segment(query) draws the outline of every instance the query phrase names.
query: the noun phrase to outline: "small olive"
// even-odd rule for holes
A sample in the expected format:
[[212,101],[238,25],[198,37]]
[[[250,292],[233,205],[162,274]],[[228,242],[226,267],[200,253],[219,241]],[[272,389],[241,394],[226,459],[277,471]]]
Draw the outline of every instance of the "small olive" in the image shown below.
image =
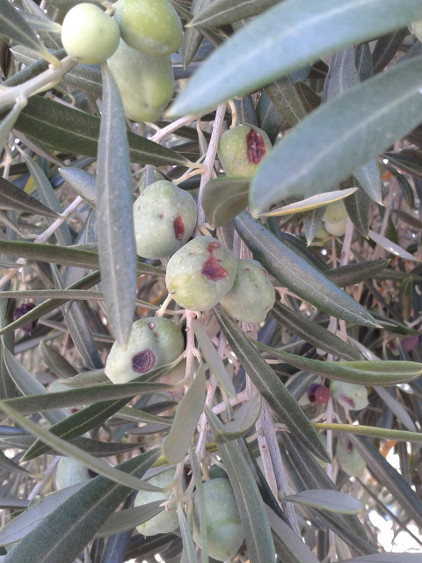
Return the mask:
[[118,46],[120,37],[119,28],[114,19],[109,16],[99,7],[94,4],[88,3],[80,3],[69,10],[63,20],[61,35],[62,44],[68,55],[77,59],[82,63],[87,64],[93,64],[105,62],[116,50]]
[[366,467],[366,463],[350,441],[343,442],[338,440],[336,450],[336,458],[339,464],[343,470],[350,476],[359,476]]
[[360,410],[364,408],[368,405],[367,390],[364,385],[355,384],[333,380],[330,384],[330,390],[332,397],[336,400],[347,410]]

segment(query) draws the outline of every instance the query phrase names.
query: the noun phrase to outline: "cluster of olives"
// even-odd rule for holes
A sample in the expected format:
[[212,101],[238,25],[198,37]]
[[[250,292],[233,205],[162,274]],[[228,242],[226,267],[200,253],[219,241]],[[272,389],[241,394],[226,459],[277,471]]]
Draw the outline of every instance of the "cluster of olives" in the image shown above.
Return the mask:
[[[207,481],[202,485],[205,510],[205,523],[207,534],[207,555],[218,561],[226,561],[231,559],[238,551],[244,540],[244,536],[233,490],[228,479],[224,477],[218,477]],[[168,533],[176,530],[179,526],[176,510],[166,509],[149,520],[137,526],[137,531],[146,536],[151,536],[161,533]],[[174,469],[169,469],[148,480],[149,483],[168,490],[164,492],[139,491],[134,502],[135,507],[142,506],[151,502],[160,500],[164,502],[170,498],[171,492],[170,488],[174,477]],[[201,548],[199,505],[196,493],[193,497],[193,540]]]
[[68,54],[85,64],[107,63],[113,74],[121,95],[124,111],[127,117],[135,121],[156,121],[173,95],[175,82],[170,58],[170,54],[178,49],[182,40],[183,28],[179,16],[168,0],[119,0],[109,12],[114,12],[114,17],[96,5],[88,3],[80,3],[69,10],[63,21],[61,37],[63,46]]
[[176,303],[183,308],[198,311],[205,311],[220,303],[231,316],[238,320],[253,323],[262,322],[273,305],[275,298],[275,292],[267,273],[260,263],[254,260],[239,260],[214,237],[200,236],[189,241],[196,226],[197,209],[194,198],[188,193],[166,180],[159,180],[149,185],[134,202],[133,210],[134,226],[137,253],[140,257],[155,259],[169,258],[166,270],[166,286]]

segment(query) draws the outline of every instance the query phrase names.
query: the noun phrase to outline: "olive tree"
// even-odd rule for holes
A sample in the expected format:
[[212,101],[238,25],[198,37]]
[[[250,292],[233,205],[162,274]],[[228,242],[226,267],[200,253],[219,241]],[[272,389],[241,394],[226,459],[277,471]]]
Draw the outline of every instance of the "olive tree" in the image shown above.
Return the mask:
[[[0,559],[6,562],[72,562],[179,561],[315,562],[320,561],[419,562],[421,547],[422,504],[420,500],[421,294],[420,240],[422,116],[421,0],[170,0],[125,0],[82,3],[77,0],[0,0],[0,130],[1,162],[0,195],[0,412],[1,507],[6,511],[0,535]],[[388,519],[397,538],[392,555],[374,527],[373,515]]]

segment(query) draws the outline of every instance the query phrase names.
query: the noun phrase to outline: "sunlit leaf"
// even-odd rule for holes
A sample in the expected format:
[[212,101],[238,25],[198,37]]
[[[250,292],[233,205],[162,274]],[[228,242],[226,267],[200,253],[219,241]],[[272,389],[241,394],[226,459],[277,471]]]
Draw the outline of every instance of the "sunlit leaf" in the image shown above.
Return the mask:
[[252,429],[259,416],[261,408],[261,398],[258,392],[250,400],[245,402],[241,406],[235,413],[233,419],[226,423],[221,430],[218,430],[215,435],[216,444],[239,438],[243,436]]
[[372,230],[369,230],[369,237],[375,242],[389,252],[403,259],[407,260],[416,261],[420,260],[402,248],[397,244],[393,242],[387,238]]
[[347,494],[341,492],[321,489],[313,489],[311,490],[307,490],[291,495],[280,497],[280,500],[297,503],[325,510],[342,513],[354,514],[362,511],[364,507],[357,499]]

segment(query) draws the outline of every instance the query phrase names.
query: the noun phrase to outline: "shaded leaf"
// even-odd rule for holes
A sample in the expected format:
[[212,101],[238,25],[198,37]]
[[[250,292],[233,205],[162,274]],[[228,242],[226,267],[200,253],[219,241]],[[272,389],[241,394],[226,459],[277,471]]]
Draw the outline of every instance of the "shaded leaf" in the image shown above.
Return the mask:
[[215,435],[215,441],[217,444],[242,437],[252,429],[256,422],[259,416],[261,408],[261,398],[259,393],[255,393],[251,399],[242,404],[240,408],[235,413],[232,420],[223,425],[222,430],[218,430]]
[[377,259],[368,261],[348,264],[331,270],[326,273],[327,277],[337,285],[344,286],[355,284],[371,278],[384,271],[390,263],[390,261],[386,259]]
[[248,18],[259,14],[280,1],[281,0],[255,0],[252,2],[249,0],[215,0],[203,9],[199,10],[191,21],[189,25],[195,27],[205,27],[220,26],[237,21],[244,18]]
[[375,232],[376,231],[369,230],[368,234],[371,239],[390,253],[394,254],[394,255],[406,260],[417,261],[418,263],[419,259],[414,257],[413,255],[406,251],[397,244],[393,242],[387,238]]
[[281,284],[287,287],[300,297],[327,313],[336,317],[352,322],[369,326],[376,324],[369,312],[331,282],[319,271],[308,262],[289,248],[266,229],[251,218],[248,214],[244,212],[234,219],[235,228],[253,254],[254,258],[260,262]]
[[162,500],[158,500],[139,506],[118,511],[110,515],[95,535],[96,538],[106,537],[126,531],[131,530],[135,527],[147,521],[163,511]]
[[267,363],[258,353],[246,336],[226,315],[216,308],[217,318],[225,337],[248,375],[263,397],[294,436],[313,453],[322,459],[327,460],[327,455],[316,433],[309,420],[278,377]]
[[2,120],[0,124],[0,147],[2,147],[7,140],[8,136],[10,132],[14,126],[16,121],[22,110],[27,104],[27,98],[21,98],[15,103],[13,107]]
[[347,494],[338,491],[319,489],[309,489],[292,495],[280,497],[280,500],[290,502],[297,503],[316,508],[340,513],[353,514],[360,512],[364,509],[363,505],[355,498]]
[[102,66],[103,78],[103,92],[101,126],[99,135],[96,184],[96,200],[98,217],[97,228],[99,255],[105,309],[110,325],[112,334],[120,346],[124,348],[128,340],[133,320],[136,292],[136,251],[133,224],[131,174],[124,113],[118,88],[106,64]]
[[17,187],[7,180],[3,178],[0,178],[0,208],[4,209],[13,210],[34,214],[38,214],[50,217],[57,218],[58,214],[54,211],[44,205],[36,199]]
[[306,0],[292,0],[288,2],[282,2],[256,17],[219,48],[194,75],[168,112],[168,116],[175,117],[191,113],[198,113],[215,106],[222,101],[254,91],[270,82],[342,48],[392,31],[422,17],[422,8],[418,0],[409,0],[405,5],[398,5],[396,0],[369,0],[363,4],[359,2],[343,2],[339,5],[338,0],[314,0],[311,4]]
[[[389,147],[393,141],[409,132],[419,123],[422,107],[420,62],[417,58],[396,66],[387,72],[367,80],[324,104],[308,116],[281,141],[261,163],[251,183],[250,202],[253,213],[260,213],[276,202],[292,196],[311,195],[328,189],[355,172],[358,166],[363,165]],[[356,107],[359,107],[359,120],[356,122]],[[329,165],[336,161],[335,168]],[[296,151],[299,145],[302,151]]]
[[305,117],[307,113],[301,98],[296,89],[291,78],[287,76],[271,83],[264,90],[272,102],[284,121],[292,127]]
[[390,439],[400,441],[418,442],[422,441],[422,433],[400,430],[387,428],[383,428],[361,425],[355,425],[331,423],[314,423],[315,428],[318,428],[324,430],[329,430],[366,436],[374,437],[382,439]]
[[344,202],[348,215],[356,228],[363,236],[367,237],[369,228],[371,205],[371,199],[363,189],[360,189],[349,197]]
[[79,196],[83,198],[87,203],[93,207],[95,207],[96,195],[95,182],[95,177],[84,170],[77,168],[69,167],[67,168],[59,168],[59,171],[64,180],[69,183]]
[[206,217],[209,224],[214,228],[219,227],[232,219],[248,205],[248,201],[249,179],[235,179],[223,177],[211,180],[205,185],[201,202]]

